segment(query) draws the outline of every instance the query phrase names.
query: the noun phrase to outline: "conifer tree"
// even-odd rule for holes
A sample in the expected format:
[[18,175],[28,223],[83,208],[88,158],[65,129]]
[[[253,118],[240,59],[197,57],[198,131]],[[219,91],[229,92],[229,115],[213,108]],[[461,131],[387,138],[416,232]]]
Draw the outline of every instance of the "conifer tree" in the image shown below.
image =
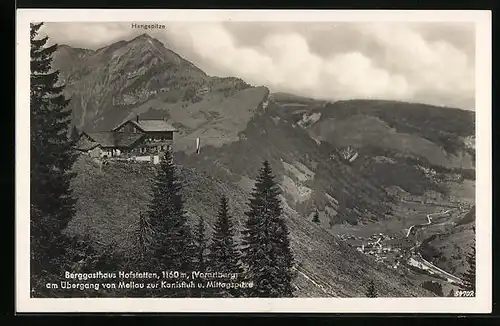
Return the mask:
[[[134,244],[132,249],[132,253],[127,260],[128,269],[141,271],[151,271],[156,266],[151,263],[152,253],[150,250],[152,233],[151,226],[147,217],[143,212],[140,212],[136,227],[133,233],[133,238]],[[145,288],[143,289],[131,289],[125,292],[126,296],[143,297],[154,295],[151,290]]]
[[422,283],[421,286],[425,289],[432,292],[438,296],[443,297],[444,295],[442,285],[438,282],[428,281],[426,281]]
[[74,215],[76,200],[69,185],[74,174],[71,170],[76,158],[76,154],[73,148],[73,144],[68,137],[71,121],[71,112],[67,108],[68,101],[63,94],[64,85],[58,81],[59,72],[52,69],[52,56],[57,48],[57,44],[46,46],[49,37],[38,38],[38,32],[44,23],[30,24],[31,57],[30,70],[30,104],[31,170],[30,174],[31,184],[31,205],[35,213],[31,217],[31,237],[32,241],[31,274],[38,275],[42,273],[59,274],[67,263],[65,255],[69,240],[62,232]]
[[[150,249],[152,253],[152,262],[154,270],[167,271],[189,272],[193,269],[194,254],[193,250],[194,246],[192,233],[187,220],[184,209],[184,204],[181,192],[182,188],[180,181],[177,178],[175,168],[170,151],[166,151],[158,165],[155,181],[152,188],[152,198],[148,213],[148,220],[151,226],[152,232],[152,239]],[[166,297],[185,297],[190,295],[190,291],[185,289],[167,289],[158,295]]]
[[206,268],[206,255],[207,243],[205,227],[204,218],[200,217],[196,228],[194,234],[195,245],[196,255],[196,264],[195,269],[201,272],[205,272]]
[[[234,237],[235,236],[229,211],[227,198],[224,195],[220,200],[218,215],[215,225],[215,228],[209,248],[209,270],[214,272],[229,273],[236,273],[240,274],[242,272],[239,260],[240,260],[240,255]],[[240,296],[241,294],[239,290],[235,289],[225,290],[227,289],[212,289],[211,295],[219,297],[236,296]]]
[[140,211],[136,227],[133,233],[133,239],[134,243],[133,248],[133,253],[131,258],[128,263],[135,269],[140,270],[151,270],[152,267],[151,262],[151,257],[152,253],[150,252],[152,237],[152,228],[146,214]]
[[290,241],[290,236],[289,231],[284,219],[280,218],[278,221],[278,225],[276,231],[276,241],[278,252],[278,261],[277,259],[278,266],[278,270],[282,271],[278,275],[278,283],[277,283],[280,295],[280,297],[293,297],[293,280],[296,275],[296,271],[293,269],[294,265],[294,257],[291,250]]
[[316,210],[312,220],[312,222],[319,224],[320,224],[319,214],[317,210]]
[[469,265],[467,270],[463,275],[462,279],[463,283],[460,285],[460,289],[466,291],[475,291],[476,277],[476,267],[475,250],[475,246],[474,244],[471,248],[471,252],[467,255],[466,260],[468,264]]
[[372,298],[378,297],[378,296],[374,282],[371,280],[368,285],[367,287],[366,294],[367,297]]
[[[194,238],[193,249],[194,255],[193,270],[201,272],[205,272],[207,268],[206,256],[207,244],[204,219],[200,217],[194,231]],[[195,287],[191,292],[192,296],[197,297],[205,297],[207,290],[203,288]]]
[[247,276],[254,284],[253,288],[248,291],[246,295],[261,297],[284,297],[293,295],[292,280],[294,276],[293,270],[293,256],[290,249],[289,234],[284,220],[282,216],[282,209],[279,197],[280,191],[274,179],[269,161],[265,161],[258,177],[249,202],[249,209],[246,213],[247,219],[243,236],[243,260],[247,269]]

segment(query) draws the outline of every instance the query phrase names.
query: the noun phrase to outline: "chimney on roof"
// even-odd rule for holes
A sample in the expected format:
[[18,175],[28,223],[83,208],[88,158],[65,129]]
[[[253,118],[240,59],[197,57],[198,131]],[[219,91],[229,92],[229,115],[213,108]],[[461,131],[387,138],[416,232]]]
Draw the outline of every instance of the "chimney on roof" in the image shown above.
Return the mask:
[[139,113],[136,117],[136,122],[139,122]]

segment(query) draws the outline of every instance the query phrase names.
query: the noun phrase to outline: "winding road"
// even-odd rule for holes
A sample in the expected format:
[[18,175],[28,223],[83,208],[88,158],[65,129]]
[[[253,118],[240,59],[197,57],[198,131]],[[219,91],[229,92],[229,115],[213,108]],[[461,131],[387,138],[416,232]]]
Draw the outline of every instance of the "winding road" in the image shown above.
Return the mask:
[[[431,263],[424,259],[419,252],[411,257],[409,261],[412,262],[420,268],[423,269],[429,270],[436,274],[440,275],[445,278],[450,282],[458,283],[462,283],[461,279],[443,270]],[[452,210],[450,208],[448,211],[430,214],[427,214],[428,221],[426,224],[412,225],[408,230],[406,237],[408,238],[414,229],[427,226],[432,224],[432,220],[431,215],[443,215],[448,213]]]

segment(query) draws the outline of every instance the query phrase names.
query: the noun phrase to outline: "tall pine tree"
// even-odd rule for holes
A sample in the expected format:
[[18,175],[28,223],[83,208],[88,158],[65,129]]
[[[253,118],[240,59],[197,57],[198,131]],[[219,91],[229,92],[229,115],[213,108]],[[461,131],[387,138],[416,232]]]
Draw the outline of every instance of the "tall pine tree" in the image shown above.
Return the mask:
[[378,297],[378,296],[374,282],[371,280],[368,284],[366,291],[366,296],[370,298],[373,298]]
[[265,160],[261,169],[249,202],[249,209],[246,213],[247,219],[243,236],[243,260],[247,269],[247,276],[254,284],[253,288],[248,291],[247,295],[259,297],[289,297],[293,295],[292,281],[294,276],[293,267],[294,259],[290,248],[289,233],[282,215],[282,209],[279,197],[280,191],[274,179],[269,161]]
[[[176,171],[170,151],[167,151],[158,164],[156,178],[152,188],[152,198],[149,209],[148,216],[148,220],[152,230],[152,240],[150,249],[152,253],[152,263],[151,270],[166,271],[190,272],[192,270],[194,261],[194,243],[192,233],[185,214],[184,208],[184,204],[181,192],[182,188],[181,184],[176,175]],[[191,292],[187,289],[165,289],[162,293],[158,293],[159,296],[170,297],[184,297],[189,296]]]
[[475,243],[471,248],[471,252],[467,255],[466,260],[468,264],[469,265],[467,270],[463,275],[462,279],[463,283],[460,285],[460,289],[466,291],[474,291],[475,293],[476,285],[476,274]]
[[69,239],[62,233],[74,215],[76,201],[69,186],[74,175],[71,170],[76,158],[76,154],[73,148],[73,142],[68,138],[71,122],[71,112],[67,108],[68,101],[63,94],[64,85],[58,82],[59,72],[52,69],[52,57],[58,45],[46,46],[49,37],[38,38],[38,32],[44,23],[30,24],[31,57],[30,72],[30,105],[31,169],[30,173],[31,185],[31,201],[32,211],[37,213],[31,216],[31,271],[32,275],[49,274],[59,275],[65,267],[66,261],[65,254]]
[[132,263],[140,270],[151,266],[147,266],[149,260],[148,258],[149,254],[148,249],[150,244],[151,238],[151,226],[146,216],[143,212],[140,212],[138,221],[137,228],[134,233],[135,247],[135,255],[136,261]]
[[[204,218],[200,217],[197,225],[194,231],[194,243],[193,247],[194,253],[194,258],[193,269],[200,272],[205,272],[207,268],[207,256],[206,258],[207,243],[205,225]],[[191,294],[195,297],[202,297],[206,296],[206,290],[202,288],[194,288]]]
[[[220,200],[220,204],[217,219],[215,224],[215,228],[209,248],[209,270],[214,272],[229,273],[236,273],[240,274],[242,272],[240,264],[240,256],[235,239],[233,224],[229,213],[228,200],[224,195]],[[231,296],[236,297],[241,295],[240,291],[236,289],[213,289],[210,294],[217,297],[226,297]]]
[[[145,271],[152,271],[156,266],[152,262],[151,242],[152,240],[152,229],[146,214],[140,211],[136,226],[136,227],[133,231],[133,246],[131,251],[126,259],[125,263],[128,270]],[[156,295],[158,290],[152,290],[147,288],[137,289],[128,289],[122,290],[121,294],[133,297],[148,297]]]
[[201,272],[205,272],[206,268],[206,255],[207,243],[205,225],[204,218],[200,217],[196,228],[194,234],[195,247],[196,255],[196,260],[195,269]]
[[312,222],[317,223],[315,224],[320,224],[319,214],[320,213],[316,210],[313,217]]

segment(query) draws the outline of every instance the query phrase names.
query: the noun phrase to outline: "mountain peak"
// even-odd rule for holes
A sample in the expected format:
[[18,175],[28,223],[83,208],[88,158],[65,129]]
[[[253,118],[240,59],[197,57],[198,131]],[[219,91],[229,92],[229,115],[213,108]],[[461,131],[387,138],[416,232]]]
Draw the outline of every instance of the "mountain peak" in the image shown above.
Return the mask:
[[133,46],[137,46],[151,48],[151,47],[162,52],[166,49],[165,45],[161,41],[154,37],[146,33],[142,33],[126,43]]
[[143,33],[141,34],[135,38],[139,39],[155,39],[147,33]]
[[156,42],[160,42],[159,40],[153,37],[147,33],[142,33],[131,40],[130,42],[139,41],[147,41]]

